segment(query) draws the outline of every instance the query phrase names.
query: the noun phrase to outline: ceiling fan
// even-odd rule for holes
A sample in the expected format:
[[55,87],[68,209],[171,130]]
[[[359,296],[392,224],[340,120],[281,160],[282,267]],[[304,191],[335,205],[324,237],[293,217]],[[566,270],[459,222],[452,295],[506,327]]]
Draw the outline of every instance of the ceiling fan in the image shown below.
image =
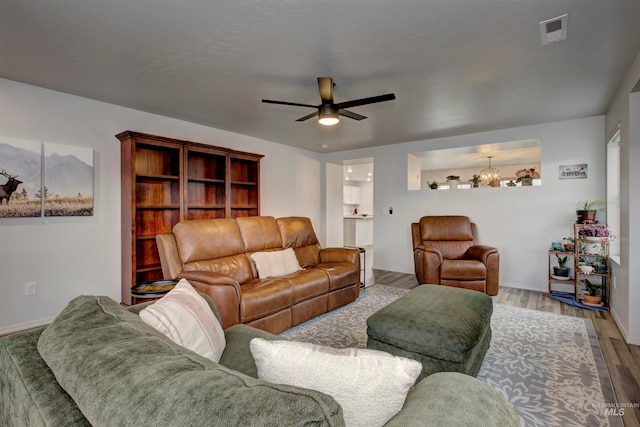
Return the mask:
[[296,120],[300,122],[305,121],[315,116],[319,116],[319,123],[325,125],[336,125],[339,121],[339,115],[360,121],[368,117],[346,110],[346,108],[387,101],[396,99],[394,93],[343,102],[334,104],[333,89],[335,85],[330,77],[319,77],[317,78],[320,95],[322,102],[320,105],[314,105],[281,101],[262,99],[262,103],[267,103],[285,105],[316,108],[316,112],[304,116]]

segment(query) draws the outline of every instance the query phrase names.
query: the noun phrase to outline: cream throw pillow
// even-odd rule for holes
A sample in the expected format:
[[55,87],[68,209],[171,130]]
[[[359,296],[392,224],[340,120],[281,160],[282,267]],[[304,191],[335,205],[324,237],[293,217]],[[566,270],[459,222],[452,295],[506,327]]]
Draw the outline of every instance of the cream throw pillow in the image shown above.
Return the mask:
[[374,350],[349,348],[345,349],[336,349],[307,343],[284,341],[268,341],[256,337],[250,341],[250,348],[258,370],[258,378],[273,383],[291,385],[323,392],[333,397],[342,406],[346,427],[362,427],[382,426],[402,409],[407,394],[422,370],[422,366],[419,362]]
[[293,273],[301,269],[293,249],[291,248],[284,249],[286,250],[276,251],[256,252],[250,255],[251,258],[255,263],[259,278],[278,277]]
[[181,279],[175,287],[162,298],[140,312],[139,315],[142,320],[162,333],[176,343],[193,351],[200,355],[216,362],[219,361],[226,346],[225,336],[221,326],[205,299],[194,289],[186,279]]

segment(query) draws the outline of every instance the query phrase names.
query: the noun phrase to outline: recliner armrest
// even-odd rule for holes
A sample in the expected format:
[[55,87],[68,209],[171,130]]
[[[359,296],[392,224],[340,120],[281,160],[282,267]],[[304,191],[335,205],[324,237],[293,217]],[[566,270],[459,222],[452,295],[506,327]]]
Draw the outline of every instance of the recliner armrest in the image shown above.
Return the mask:
[[464,258],[476,260],[481,262],[487,265],[489,255],[494,253],[498,253],[497,248],[483,245],[474,245],[467,250]]
[[354,263],[358,262],[359,249],[353,248],[341,248],[338,247],[334,248],[324,248],[320,250],[320,262],[326,263],[329,262],[347,262]]
[[414,254],[421,252],[423,252],[427,254],[432,254],[438,257],[438,264],[442,264],[443,260],[443,256],[441,252],[436,248],[432,246],[420,244],[419,244],[415,246],[414,250]]
[[207,271],[182,271],[177,278],[186,278],[197,291],[207,295],[213,299],[220,313],[223,330],[236,324],[240,323],[240,310],[241,292],[239,283],[231,277],[223,275],[219,273]]

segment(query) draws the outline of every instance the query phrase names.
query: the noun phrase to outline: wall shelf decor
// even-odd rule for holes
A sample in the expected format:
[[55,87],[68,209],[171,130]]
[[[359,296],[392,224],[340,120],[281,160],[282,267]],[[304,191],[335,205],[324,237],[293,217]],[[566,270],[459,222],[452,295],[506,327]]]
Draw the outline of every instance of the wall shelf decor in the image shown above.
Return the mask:
[[115,135],[121,142],[122,302],[131,305],[131,288],[137,284],[163,279],[155,238],[156,234],[170,232],[176,223],[185,220],[224,218],[234,218],[242,216],[255,216],[260,214],[260,160],[264,155],[236,151],[232,149],[129,131]]

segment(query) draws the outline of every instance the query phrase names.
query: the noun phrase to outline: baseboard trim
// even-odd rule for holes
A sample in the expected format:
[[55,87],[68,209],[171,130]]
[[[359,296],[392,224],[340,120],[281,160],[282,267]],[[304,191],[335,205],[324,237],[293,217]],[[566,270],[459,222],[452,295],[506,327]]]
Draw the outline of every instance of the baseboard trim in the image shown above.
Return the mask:
[[10,327],[0,328],[0,336],[8,335],[13,333],[22,331],[50,324],[54,318],[49,318],[45,319],[41,319],[30,322],[9,326]]
[[610,312],[610,313],[614,321],[626,343],[633,345],[640,346],[640,337],[630,337],[628,331],[624,326],[617,315],[612,306]]

